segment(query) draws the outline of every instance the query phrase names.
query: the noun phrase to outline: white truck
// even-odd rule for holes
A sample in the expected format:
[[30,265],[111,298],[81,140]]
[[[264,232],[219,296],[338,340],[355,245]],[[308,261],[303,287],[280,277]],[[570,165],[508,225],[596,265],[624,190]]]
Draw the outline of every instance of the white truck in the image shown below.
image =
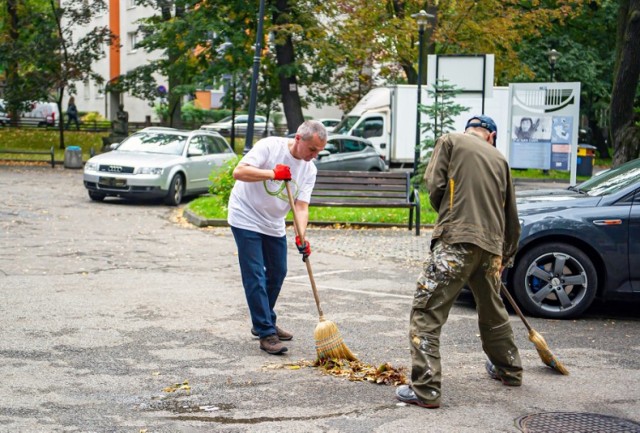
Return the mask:
[[[363,137],[371,141],[375,148],[383,155],[388,166],[402,168],[413,167],[415,155],[417,111],[417,85],[394,85],[375,88],[367,93],[334,129],[333,133],[345,134]],[[469,109],[454,119],[456,130],[462,131],[467,121],[471,116],[483,113],[493,118],[498,127],[498,140],[497,147],[506,156],[508,143],[508,109],[509,87],[493,87],[490,98],[484,98],[484,111],[483,108],[483,97],[479,94],[459,94],[454,101]],[[434,103],[427,91],[428,87],[425,85],[421,87],[421,104],[430,105]],[[426,115],[421,114],[421,124],[428,121]],[[427,137],[420,129],[420,143]]]

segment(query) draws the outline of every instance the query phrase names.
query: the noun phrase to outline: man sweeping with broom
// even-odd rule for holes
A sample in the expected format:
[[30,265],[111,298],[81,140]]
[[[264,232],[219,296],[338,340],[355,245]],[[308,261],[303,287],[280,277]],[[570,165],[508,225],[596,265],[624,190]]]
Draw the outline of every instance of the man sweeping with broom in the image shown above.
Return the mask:
[[228,221],[236,242],[243,285],[253,325],[251,333],[260,338],[260,349],[274,355],[282,354],[289,349],[281,342],[293,339],[293,335],[276,325],[277,316],[274,308],[287,272],[287,247],[285,225],[285,218],[290,210],[285,181],[294,189],[295,200],[294,204],[301,228],[296,244],[304,258],[311,254],[309,241],[302,242],[308,221],[308,207],[317,172],[315,165],[311,162],[326,145],[327,135],[325,127],[318,121],[306,121],[298,129],[294,138],[270,137],[259,140],[241,160],[232,173],[236,181],[231,194],[228,207]]
[[488,116],[475,116],[467,122],[464,134],[450,133],[439,138],[425,173],[431,204],[438,213],[438,220],[432,235],[431,252],[418,279],[410,317],[410,338],[412,358],[411,385],[397,387],[396,398],[403,402],[427,408],[438,408],[441,403],[441,368],[439,346],[440,333],[454,302],[465,283],[469,286],[476,302],[482,347],[488,357],[486,366],[489,376],[508,386],[520,386],[522,379],[522,365],[507,312],[500,296],[500,276],[505,266],[510,266],[517,247],[520,231],[513,187],[508,163],[495,146],[497,131],[496,123]]

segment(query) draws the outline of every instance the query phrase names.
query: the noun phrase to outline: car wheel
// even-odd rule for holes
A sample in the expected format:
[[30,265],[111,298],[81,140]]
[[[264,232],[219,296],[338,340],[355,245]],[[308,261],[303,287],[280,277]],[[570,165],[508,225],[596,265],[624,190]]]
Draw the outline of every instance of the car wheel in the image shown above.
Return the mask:
[[597,289],[597,275],[593,264],[587,255],[580,250],[567,244],[559,243],[546,243],[533,248],[522,256],[516,264],[513,289],[515,296],[522,308],[531,314],[549,318],[564,319],[577,316],[584,312],[591,304],[595,297]]
[[184,190],[183,179],[182,175],[176,174],[173,178],[170,185],[168,194],[165,198],[165,203],[172,206],[176,206],[180,204],[182,200]]
[[101,202],[99,201],[103,201],[106,196],[105,194],[100,193],[93,191],[88,191],[88,194],[91,200]]

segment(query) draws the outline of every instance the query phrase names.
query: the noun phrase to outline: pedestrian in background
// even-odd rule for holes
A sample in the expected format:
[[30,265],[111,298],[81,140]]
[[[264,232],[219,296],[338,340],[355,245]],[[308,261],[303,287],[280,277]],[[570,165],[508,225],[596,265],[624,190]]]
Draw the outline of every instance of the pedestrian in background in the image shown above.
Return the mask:
[[78,110],[75,104],[75,98],[71,96],[68,102],[67,114],[68,118],[66,126],[66,129],[69,129],[70,125],[72,121],[75,122],[76,128],[76,130],[80,130],[79,129]]
[[433,231],[430,254],[418,279],[410,316],[410,339],[412,360],[411,385],[404,385],[396,389],[396,398],[403,402],[429,408],[438,408],[441,403],[441,383],[440,334],[455,300],[466,283],[475,298],[482,347],[488,358],[486,368],[489,376],[508,386],[520,386],[522,379],[522,365],[507,312],[500,295],[501,274],[505,266],[511,266],[517,248],[520,230],[510,169],[504,156],[495,148],[497,129],[495,122],[488,116],[475,116],[467,122],[464,134],[456,133],[445,134],[437,140],[434,151],[426,170],[425,177],[432,207],[438,211],[438,219]]
[[260,139],[241,160],[233,172],[236,182],[232,190],[228,207],[228,219],[237,247],[242,280],[252,323],[251,333],[260,338],[260,348],[270,354],[282,354],[289,349],[281,342],[293,339],[293,335],[276,325],[277,317],[274,309],[287,271],[287,246],[285,226],[285,218],[290,209],[287,193],[284,182],[289,181],[293,192],[295,209],[302,233],[296,239],[296,244],[304,259],[312,253],[309,242],[301,243],[300,239],[307,239],[304,235],[308,221],[308,207],[315,182],[317,170],[312,160],[326,146],[327,136],[325,128],[320,122],[309,120],[300,125],[294,138],[271,137]]

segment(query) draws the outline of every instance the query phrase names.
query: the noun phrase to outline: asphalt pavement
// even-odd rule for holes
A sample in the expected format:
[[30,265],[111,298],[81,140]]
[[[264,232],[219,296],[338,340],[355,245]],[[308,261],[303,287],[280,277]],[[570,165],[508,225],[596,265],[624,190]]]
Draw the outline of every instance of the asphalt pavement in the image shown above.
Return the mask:
[[[394,386],[353,381],[324,374],[318,368],[290,366],[315,359],[314,332],[318,317],[305,267],[292,243],[290,247],[289,272],[278,303],[279,325],[295,334],[286,356],[271,356],[259,350],[257,339],[253,338],[238,269],[233,237],[227,227],[196,227],[183,217],[184,207],[172,208],[156,202],[90,201],[82,184],[82,171],[62,168],[0,166],[0,324],[0,432],[416,432],[519,432],[524,419],[555,413],[604,415],[628,421],[632,432],[640,421],[640,312],[625,305],[597,305],[578,321],[529,320],[572,374],[562,377],[542,363],[517,315],[511,317],[526,372],[522,388],[506,388],[486,375],[472,298],[464,292],[455,304],[442,336],[443,406],[435,411],[404,405],[394,399]],[[357,230],[321,227],[307,231],[313,250],[311,261],[325,316],[337,324],[347,345],[364,362],[376,366],[387,362],[409,374],[408,316],[416,277],[428,247],[429,228],[418,238],[405,227]]]

